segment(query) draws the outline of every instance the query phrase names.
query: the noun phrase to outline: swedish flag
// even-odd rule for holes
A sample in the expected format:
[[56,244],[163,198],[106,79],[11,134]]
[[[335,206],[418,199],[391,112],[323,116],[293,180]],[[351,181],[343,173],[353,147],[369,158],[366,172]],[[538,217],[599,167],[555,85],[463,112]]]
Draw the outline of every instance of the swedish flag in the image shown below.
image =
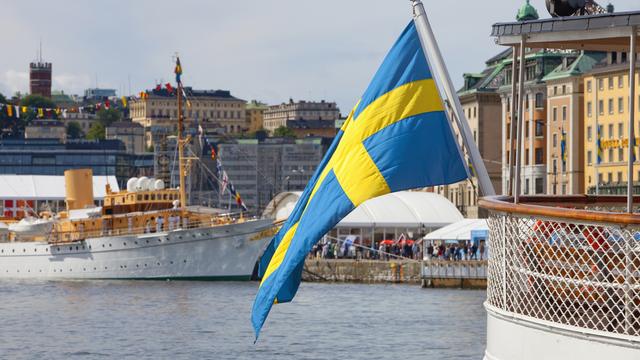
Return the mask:
[[300,198],[291,215],[265,251],[260,264],[261,283],[252,309],[252,322],[257,336],[273,304],[291,301],[298,289],[305,257],[315,243],[356,207],[366,200],[392,192],[409,189],[457,182],[468,177],[467,167],[455,140],[438,91],[422,49],[415,26],[412,21],[405,29],[388,54],[361,99],[350,114]]
[[596,128],[597,134],[597,140],[596,138],[597,146],[597,164],[599,164],[602,162],[603,154],[603,149],[601,141],[601,135],[600,126],[597,126],[597,130]]

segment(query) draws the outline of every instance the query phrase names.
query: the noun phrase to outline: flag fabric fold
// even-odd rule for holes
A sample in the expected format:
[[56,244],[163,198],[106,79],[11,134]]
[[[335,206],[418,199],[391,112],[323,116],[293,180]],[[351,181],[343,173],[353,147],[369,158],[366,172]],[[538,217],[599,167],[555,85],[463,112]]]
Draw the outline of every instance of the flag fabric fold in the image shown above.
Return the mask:
[[289,218],[267,247],[259,265],[259,273],[262,279],[252,310],[252,323],[257,337],[273,304],[291,301],[298,289],[305,257],[315,243],[356,207],[366,200],[392,192],[458,182],[468,177],[468,168],[453,134],[451,126],[422,48],[413,20],[405,29],[384,60],[361,99],[348,117],[298,201]]

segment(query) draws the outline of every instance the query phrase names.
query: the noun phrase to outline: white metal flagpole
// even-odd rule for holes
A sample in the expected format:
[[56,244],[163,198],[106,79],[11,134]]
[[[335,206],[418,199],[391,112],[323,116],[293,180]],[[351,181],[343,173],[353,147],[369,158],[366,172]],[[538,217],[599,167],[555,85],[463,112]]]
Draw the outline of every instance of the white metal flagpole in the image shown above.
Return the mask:
[[423,5],[421,0],[412,0],[414,22],[424,51],[431,68],[434,79],[450,104],[452,112],[454,113],[453,120],[456,122],[476,174],[480,190],[483,196],[490,196],[495,195],[495,191],[491,182],[483,160],[475,143],[467,120],[450,78],[426,15]]

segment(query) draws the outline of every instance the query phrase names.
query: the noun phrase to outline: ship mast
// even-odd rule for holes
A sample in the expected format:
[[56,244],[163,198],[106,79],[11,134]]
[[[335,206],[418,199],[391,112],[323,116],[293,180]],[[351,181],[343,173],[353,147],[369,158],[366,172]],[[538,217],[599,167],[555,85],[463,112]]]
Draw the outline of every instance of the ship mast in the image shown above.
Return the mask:
[[177,85],[177,101],[178,123],[177,139],[178,151],[179,173],[179,185],[180,207],[184,210],[186,207],[185,171],[184,156],[184,148],[185,142],[183,138],[184,120],[182,108],[182,92],[183,90],[180,78],[182,71],[179,57],[176,57],[176,66],[175,70]]

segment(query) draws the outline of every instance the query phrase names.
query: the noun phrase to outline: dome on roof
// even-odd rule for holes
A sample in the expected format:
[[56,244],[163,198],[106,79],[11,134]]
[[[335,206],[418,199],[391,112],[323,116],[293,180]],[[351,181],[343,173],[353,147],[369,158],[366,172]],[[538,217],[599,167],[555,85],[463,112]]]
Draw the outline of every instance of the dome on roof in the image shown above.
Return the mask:
[[539,16],[537,10],[530,4],[530,0],[526,0],[526,2],[518,11],[516,18],[517,21],[522,21],[535,20],[539,19]]

